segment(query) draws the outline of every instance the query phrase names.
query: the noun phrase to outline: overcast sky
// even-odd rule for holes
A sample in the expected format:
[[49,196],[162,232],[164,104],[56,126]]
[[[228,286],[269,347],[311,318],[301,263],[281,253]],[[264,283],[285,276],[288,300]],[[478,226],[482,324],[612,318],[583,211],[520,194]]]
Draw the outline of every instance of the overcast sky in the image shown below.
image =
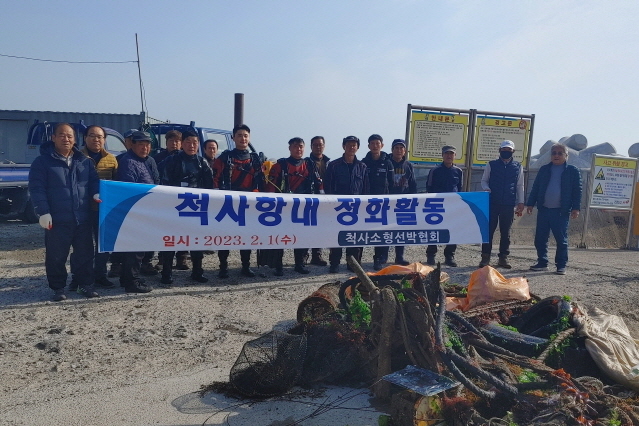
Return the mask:
[[[580,133],[586,136],[590,146],[609,141],[624,156],[629,146],[639,141],[635,123],[639,106],[639,1],[373,1],[242,1],[28,1],[0,0],[0,54],[69,61],[135,61],[135,32],[139,38],[141,68],[148,113],[153,118],[231,129],[233,125],[234,93],[245,93],[245,122],[252,128],[252,143],[270,157],[288,156],[287,140],[297,135],[309,142],[312,135],[325,135],[328,156],[341,155],[341,138],[353,134],[364,140],[372,133],[380,133],[387,142],[404,137],[407,104],[516,113],[536,115],[533,155],[547,140]],[[141,111],[137,64],[61,64],[0,57],[0,109],[125,113]]]

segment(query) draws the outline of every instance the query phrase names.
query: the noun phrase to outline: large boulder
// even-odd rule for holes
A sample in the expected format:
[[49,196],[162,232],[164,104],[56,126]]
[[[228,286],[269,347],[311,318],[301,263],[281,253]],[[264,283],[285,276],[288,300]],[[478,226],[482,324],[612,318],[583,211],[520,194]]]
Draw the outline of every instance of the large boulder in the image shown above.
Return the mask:
[[563,143],[567,146],[577,151],[580,151],[588,147],[588,143],[587,138],[581,134],[574,134],[565,140]]
[[639,158],[639,143],[634,143],[636,144],[631,145],[628,150],[628,154],[630,157]]

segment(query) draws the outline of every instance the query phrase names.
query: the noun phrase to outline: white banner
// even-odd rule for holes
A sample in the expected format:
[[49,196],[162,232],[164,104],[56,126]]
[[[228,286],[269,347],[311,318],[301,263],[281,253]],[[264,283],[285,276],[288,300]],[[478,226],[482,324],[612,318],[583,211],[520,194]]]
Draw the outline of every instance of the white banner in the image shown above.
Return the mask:
[[488,242],[488,192],[357,196],[340,195],[290,194],[224,191],[107,181],[101,181],[100,194],[103,201],[100,206],[99,251],[111,252],[144,251],[227,250],[281,248],[338,247],[382,245],[471,244]]

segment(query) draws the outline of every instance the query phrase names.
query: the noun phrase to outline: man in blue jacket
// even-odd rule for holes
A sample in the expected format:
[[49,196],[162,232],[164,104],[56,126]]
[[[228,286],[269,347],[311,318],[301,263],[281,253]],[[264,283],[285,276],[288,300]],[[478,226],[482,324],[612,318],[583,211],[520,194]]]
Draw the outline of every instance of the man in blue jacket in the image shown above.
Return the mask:
[[[461,192],[463,183],[463,171],[453,163],[456,156],[456,147],[447,145],[442,148],[442,155],[443,159],[442,163],[430,171],[427,180],[427,193],[438,193]],[[455,260],[456,244],[447,244],[444,250],[445,260],[444,264],[453,267],[457,267],[458,265]],[[426,250],[427,258],[427,264],[432,266],[435,265],[435,257],[438,249],[436,245],[428,245]]]
[[536,204],[538,209],[535,237],[534,243],[537,251],[538,261],[530,269],[534,271],[548,271],[548,239],[551,230],[556,241],[556,252],[555,256],[556,274],[565,276],[568,257],[568,226],[570,218],[575,219],[579,216],[582,191],[582,183],[579,170],[574,166],[567,164],[568,154],[566,146],[562,144],[554,144],[551,148],[551,163],[545,165],[540,168],[535,180],[527,202],[527,213],[532,214],[533,208]]
[[509,140],[504,140],[499,146],[499,158],[488,163],[485,167],[481,182],[481,186],[484,191],[490,192],[489,237],[489,242],[482,244],[482,252],[479,268],[489,265],[490,261],[494,234],[498,224],[500,229],[499,260],[496,266],[508,269],[513,268],[508,260],[510,243],[510,231],[516,214],[521,217],[524,207],[524,179],[522,165],[512,158],[515,151],[515,144]]
[[66,264],[71,246],[76,255],[74,265],[76,269],[78,285],[77,293],[89,297],[99,296],[93,289],[94,278],[93,269],[94,250],[90,208],[92,199],[99,201],[99,178],[92,160],[81,153],[75,145],[75,135],[73,127],[66,123],[60,123],[55,128],[51,140],[41,145],[40,154],[32,163],[29,175],[29,191],[37,213],[40,217],[39,223],[45,230],[45,268],[49,286],[54,292],[53,301],[61,301],[66,299],[65,288],[68,275]]
[[[324,189],[326,194],[351,195],[364,195],[369,194],[369,189],[368,170],[366,165],[356,157],[356,153],[360,146],[360,139],[354,136],[347,136],[343,141],[344,155],[328,164],[324,178]],[[330,264],[329,273],[339,273],[339,266],[343,252],[342,247],[330,248],[329,260]],[[348,247],[345,254],[354,256],[358,262],[360,262],[363,249],[362,247]]]

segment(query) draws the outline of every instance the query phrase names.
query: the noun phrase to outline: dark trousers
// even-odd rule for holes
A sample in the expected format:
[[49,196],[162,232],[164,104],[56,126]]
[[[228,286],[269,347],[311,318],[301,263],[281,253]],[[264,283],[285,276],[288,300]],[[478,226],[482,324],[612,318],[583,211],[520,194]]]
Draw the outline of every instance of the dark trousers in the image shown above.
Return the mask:
[[71,247],[76,254],[74,260],[74,267],[79,287],[90,287],[94,282],[93,265],[94,253],[92,227],[91,222],[81,224],[56,222],[51,229],[45,231],[45,268],[49,287],[54,290],[65,288],[68,273],[66,267],[66,263]]
[[388,260],[388,256],[390,247],[388,246],[375,246],[374,249],[374,260],[378,260],[382,263],[386,263]]
[[123,261],[122,270],[120,276],[120,281],[121,285],[125,287],[133,284],[133,282],[139,279],[139,274],[142,261],[145,255],[145,252],[128,252],[123,254]]
[[[329,261],[331,265],[338,265],[341,260],[343,252],[343,248],[330,248]],[[363,249],[362,247],[347,247],[346,250],[346,256],[350,255],[354,256],[357,261],[361,264],[361,260]]]
[[537,251],[538,260],[538,264],[548,266],[548,240],[551,230],[556,242],[556,246],[555,263],[558,268],[565,268],[568,260],[568,234],[569,214],[561,215],[559,208],[548,208],[541,206],[538,208],[537,219],[534,243]]
[[[250,267],[250,262],[251,250],[240,250],[240,255],[243,268],[244,267]],[[227,250],[218,250],[218,257],[220,261],[221,266],[227,267],[228,262],[227,260],[230,252]]]
[[396,260],[403,260],[404,258],[405,246],[395,246],[395,256]]
[[[102,253],[98,252],[99,228],[99,211],[91,211],[90,213],[93,239],[95,248],[94,255],[93,270],[95,279],[106,277],[107,271],[107,263],[109,259],[110,253]],[[72,251],[70,258],[71,273],[73,274],[75,282],[78,278],[74,276],[78,273],[77,272],[76,265],[77,251]]]
[[[454,257],[456,251],[457,245],[453,244],[449,244],[451,245],[445,245],[444,252],[445,257]],[[436,245],[428,245],[426,251],[427,256],[435,256],[438,250],[438,246]]]
[[[161,260],[162,264],[162,276],[167,278],[172,276],[173,262],[174,257],[176,256],[176,252],[173,251],[169,252],[159,252],[159,256]],[[200,251],[191,251],[190,253],[193,266],[192,275],[202,275],[203,273],[202,263],[204,255],[204,252]],[[177,253],[178,257],[181,253],[185,258],[187,252],[182,251]]]
[[499,257],[507,257],[510,253],[509,249],[510,243],[510,231],[514,218],[514,206],[508,205],[504,205],[490,204],[489,223],[489,243],[482,244],[482,254],[491,254],[493,242],[493,237],[499,223],[500,234]]

